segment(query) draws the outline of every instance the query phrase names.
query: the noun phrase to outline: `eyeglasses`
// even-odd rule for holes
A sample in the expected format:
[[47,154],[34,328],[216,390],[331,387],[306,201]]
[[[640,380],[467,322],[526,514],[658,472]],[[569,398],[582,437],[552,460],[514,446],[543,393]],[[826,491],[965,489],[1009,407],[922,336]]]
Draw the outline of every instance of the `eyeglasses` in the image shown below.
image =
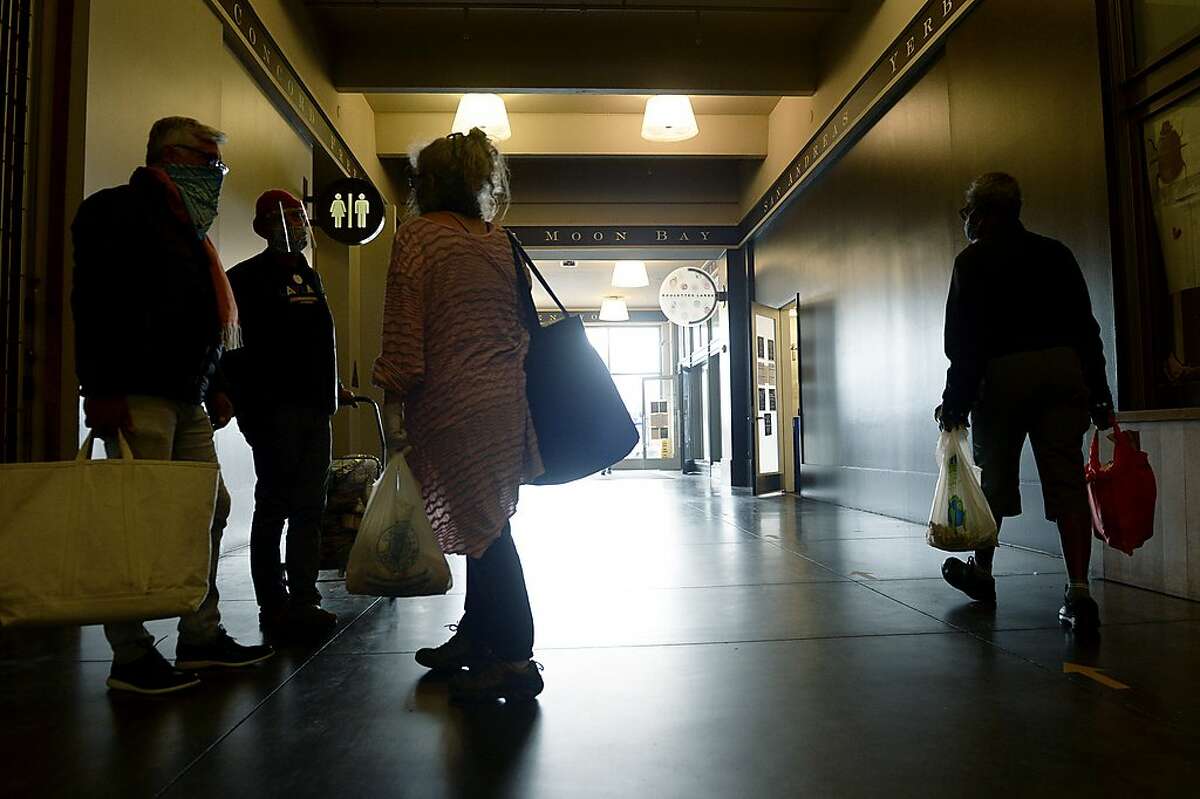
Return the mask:
[[229,167],[219,157],[205,150],[187,145],[177,144],[170,146],[197,154],[205,159],[205,165],[220,171],[222,175],[227,175],[229,171]]

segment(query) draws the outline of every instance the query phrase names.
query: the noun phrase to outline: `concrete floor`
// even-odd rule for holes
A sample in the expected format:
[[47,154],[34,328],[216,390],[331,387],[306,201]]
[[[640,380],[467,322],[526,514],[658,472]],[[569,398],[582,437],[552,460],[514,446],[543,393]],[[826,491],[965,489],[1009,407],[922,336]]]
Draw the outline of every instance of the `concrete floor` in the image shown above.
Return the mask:
[[[459,709],[448,706],[444,682],[426,677],[411,657],[417,647],[442,641],[461,611],[463,563],[453,558],[458,583],[450,596],[396,601],[346,596],[341,582],[324,582],[327,605],[342,617],[338,634],[319,651],[287,651],[259,668],[210,676],[201,688],[172,698],[150,699],[107,694],[108,650],[97,628],[0,636],[0,794],[7,796],[378,796],[645,797],[937,796],[1193,796],[1200,781],[1200,605],[1110,583],[1094,584],[1106,626],[1098,643],[1076,643],[1055,619],[1064,579],[1060,558],[1005,547],[997,557],[999,604],[994,610],[971,605],[939,580],[941,554],[925,546],[922,526],[788,497],[755,499],[710,489],[708,478],[619,474],[566,487],[527,489],[513,526],[531,589],[547,688],[537,705]],[[224,623],[239,640],[259,640],[246,551],[241,549],[221,559]],[[166,656],[174,655],[173,623],[154,622]],[[1095,668],[1098,680],[1070,669]]]

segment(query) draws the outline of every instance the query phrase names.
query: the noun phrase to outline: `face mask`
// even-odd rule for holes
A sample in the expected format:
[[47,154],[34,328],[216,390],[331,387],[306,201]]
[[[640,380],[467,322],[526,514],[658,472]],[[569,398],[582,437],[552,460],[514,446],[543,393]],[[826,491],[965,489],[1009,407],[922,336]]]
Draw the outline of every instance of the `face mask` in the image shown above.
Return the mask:
[[277,225],[271,232],[268,238],[268,246],[273,250],[280,253],[300,253],[309,246],[308,229],[302,225],[287,225],[286,228]]
[[224,174],[220,169],[208,166],[169,164],[163,167],[180,192],[186,209],[199,237],[204,238],[217,215],[217,210]]

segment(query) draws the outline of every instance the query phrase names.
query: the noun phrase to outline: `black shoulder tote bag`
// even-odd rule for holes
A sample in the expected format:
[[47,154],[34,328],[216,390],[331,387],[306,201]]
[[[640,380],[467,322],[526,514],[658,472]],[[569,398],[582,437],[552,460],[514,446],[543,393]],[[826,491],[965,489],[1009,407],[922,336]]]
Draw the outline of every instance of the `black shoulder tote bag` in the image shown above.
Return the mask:
[[[530,347],[525,363],[528,400],[545,472],[532,482],[537,485],[563,484],[598,472],[624,459],[638,442],[638,432],[606,366],[588,340],[580,316],[568,313],[515,236],[510,232],[524,321],[530,333]],[[547,291],[563,314],[563,318],[544,327],[540,324],[524,266],[528,267]]]

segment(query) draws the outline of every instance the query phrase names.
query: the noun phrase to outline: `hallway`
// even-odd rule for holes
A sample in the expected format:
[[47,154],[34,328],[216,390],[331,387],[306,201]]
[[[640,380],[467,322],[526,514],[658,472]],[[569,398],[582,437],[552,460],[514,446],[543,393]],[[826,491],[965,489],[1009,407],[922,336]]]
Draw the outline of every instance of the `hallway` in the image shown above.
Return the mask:
[[[197,691],[158,701],[105,694],[110,654],[97,628],[60,632],[56,641],[0,639],[0,705],[10,709],[0,740],[11,764],[0,779],[4,796],[299,796],[730,797],[910,795],[1177,795],[1198,778],[1200,698],[1192,688],[1200,650],[1200,605],[1098,580],[1094,588],[1106,624],[1100,644],[1076,645],[1054,618],[1064,581],[1060,559],[1007,547],[996,558],[1000,604],[993,612],[961,601],[937,576],[942,555],[925,545],[922,526],[783,496],[757,500],[709,487],[707,477],[618,474],[565,487],[526,489],[514,527],[529,581],[547,687],[538,705],[450,710],[443,682],[425,677],[411,656],[416,647],[443,640],[461,610],[462,579],[450,596],[392,601],[346,596],[340,582],[325,581],[326,606],[342,616],[340,631],[321,651],[283,653],[257,670],[213,676]],[[259,636],[244,549],[221,559],[222,609],[231,634],[250,642]],[[172,622],[156,622],[160,652],[174,652]],[[1099,667],[1096,679],[1064,672],[1065,663]]]

